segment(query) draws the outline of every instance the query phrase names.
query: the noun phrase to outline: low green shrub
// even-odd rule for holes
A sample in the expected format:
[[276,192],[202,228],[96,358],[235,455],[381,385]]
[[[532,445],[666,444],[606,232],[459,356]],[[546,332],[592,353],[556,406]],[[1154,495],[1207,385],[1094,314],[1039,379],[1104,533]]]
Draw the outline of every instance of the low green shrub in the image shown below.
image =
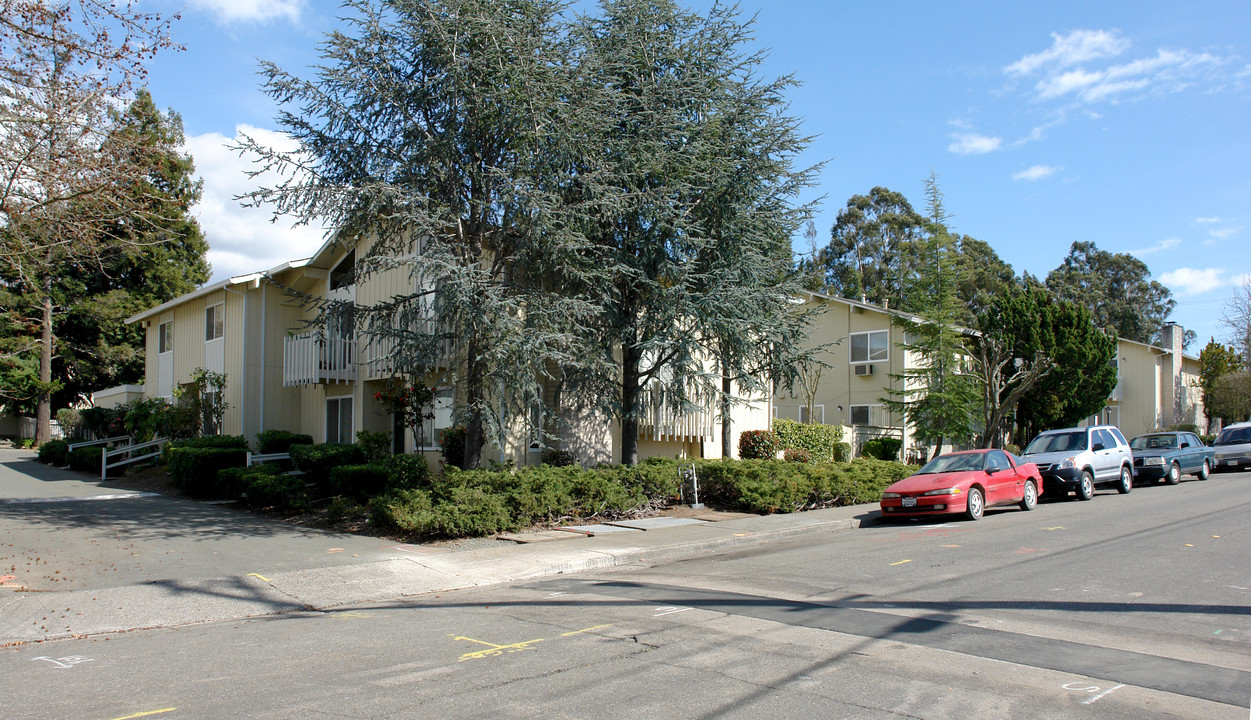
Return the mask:
[[179,439],[165,444],[162,450],[162,463],[169,464],[171,453],[175,448],[196,449],[241,449],[246,452],[249,447],[246,439],[242,436],[231,436],[217,435]]
[[739,457],[744,460],[753,459],[774,459],[779,451],[783,449],[781,442],[774,432],[769,430],[751,430],[740,433],[739,443]]
[[839,442],[835,448],[835,454],[833,460],[836,462],[845,462],[850,460],[853,452],[852,447],[849,443],[843,442]]
[[570,450],[547,449],[542,456],[542,463],[555,467],[566,467],[576,465],[576,457]]
[[361,430],[356,433],[356,444],[363,450],[367,463],[380,463],[392,454],[392,433],[387,431],[377,431]]
[[775,419],[773,429],[783,449],[802,449],[808,452],[813,462],[827,462],[836,459],[838,445],[842,438],[842,426],[814,423],[803,423],[786,419]]
[[900,450],[902,446],[902,442],[899,438],[885,437],[881,437],[864,442],[861,449],[861,454],[866,457],[882,460],[890,461],[894,461],[898,460]]
[[423,455],[392,455],[383,463],[388,473],[387,488],[396,490],[401,489],[409,489],[428,488],[430,483],[431,475],[427,461]]
[[246,502],[250,507],[268,508],[281,512],[294,512],[308,508],[309,502],[306,490],[306,482],[300,477],[287,474],[253,474],[248,476],[248,483],[246,491]]
[[52,440],[39,446],[37,453],[37,458],[39,462],[59,467],[65,466],[68,462],[68,441],[59,440]]
[[1011,443],[1005,443],[1002,449],[1018,457],[1021,453],[1021,449],[1018,445]]
[[446,428],[438,441],[440,451],[447,466],[460,468],[463,464],[464,460],[466,427],[461,426]]
[[195,497],[218,499],[230,499],[234,488],[218,482],[218,474],[221,469],[245,466],[247,459],[247,449],[233,447],[191,447],[179,446],[168,449],[166,456],[168,460],[170,477],[173,484],[181,490]]
[[289,452],[291,445],[312,445],[314,441],[311,435],[295,433],[284,430],[266,430],[257,434],[257,441],[258,453],[267,454]]
[[103,446],[88,446],[69,451],[67,457],[67,463],[72,470],[99,473],[101,469]]
[[261,476],[273,477],[282,474],[282,468],[269,462],[261,465],[229,467],[220,469],[217,474],[216,485],[218,492],[222,498],[236,498],[246,494],[249,486],[254,478]]
[[389,477],[388,468],[381,464],[361,464],[357,465],[345,465],[332,468],[329,473],[327,485],[328,491],[333,494],[358,500],[364,500],[383,493],[387,487]]
[[358,445],[343,443],[325,443],[312,445],[292,445],[289,450],[292,462],[295,468],[305,473],[305,479],[317,485],[319,489],[329,491],[328,483],[331,470],[336,467],[347,465],[358,465],[365,462],[365,454]]

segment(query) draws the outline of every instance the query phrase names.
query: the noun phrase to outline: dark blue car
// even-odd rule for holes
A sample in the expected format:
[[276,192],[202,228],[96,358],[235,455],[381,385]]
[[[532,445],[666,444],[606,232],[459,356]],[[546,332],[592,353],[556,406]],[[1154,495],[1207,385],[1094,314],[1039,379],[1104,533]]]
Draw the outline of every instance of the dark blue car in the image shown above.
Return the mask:
[[1130,444],[1134,457],[1135,482],[1155,482],[1162,478],[1169,484],[1178,484],[1183,474],[1193,474],[1201,480],[1207,480],[1214,464],[1215,450],[1208,447],[1192,432],[1159,432],[1137,436],[1131,440]]

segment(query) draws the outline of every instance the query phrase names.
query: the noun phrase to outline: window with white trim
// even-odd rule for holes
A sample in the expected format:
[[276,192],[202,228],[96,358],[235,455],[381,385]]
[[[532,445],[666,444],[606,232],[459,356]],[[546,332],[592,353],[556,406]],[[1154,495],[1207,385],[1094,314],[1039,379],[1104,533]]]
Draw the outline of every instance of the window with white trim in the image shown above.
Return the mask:
[[173,340],[172,329],[173,321],[166,321],[158,325],[158,353],[162,355],[173,351]]
[[889,330],[884,330],[855,333],[851,333],[849,337],[850,351],[850,363],[857,364],[885,361],[889,359]]
[[341,397],[327,398],[326,405],[326,442],[350,443],[354,440],[353,415],[353,399],[350,395]]
[[810,417],[810,407],[806,405],[801,405],[799,409],[799,421],[802,423],[824,423],[824,406],[821,404],[816,404],[811,407],[811,420]]
[[217,303],[206,308],[206,332],[205,336],[206,342],[221,339],[224,335],[224,303]]

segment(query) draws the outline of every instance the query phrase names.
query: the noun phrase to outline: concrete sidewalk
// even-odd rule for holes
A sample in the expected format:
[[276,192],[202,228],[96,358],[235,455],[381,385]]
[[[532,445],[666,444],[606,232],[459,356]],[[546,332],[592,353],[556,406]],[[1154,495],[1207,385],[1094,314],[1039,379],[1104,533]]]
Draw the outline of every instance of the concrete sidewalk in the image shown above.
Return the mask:
[[7,644],[296,612],[324,610],[351,604],[386,601],[411,596],[642,563],[663,561],[813,534],[855,529],[876,509],[875,504],[796,513],[674,525],[663,523],[627,523],[655,529],[622,528],[615,532],[571,533],[568,539],[450,552],[435,546],[397,545],[393,557],[352,563],[223,577],[162,579],[113,587],[46,592],[26,592],[0,587],[0,648]]

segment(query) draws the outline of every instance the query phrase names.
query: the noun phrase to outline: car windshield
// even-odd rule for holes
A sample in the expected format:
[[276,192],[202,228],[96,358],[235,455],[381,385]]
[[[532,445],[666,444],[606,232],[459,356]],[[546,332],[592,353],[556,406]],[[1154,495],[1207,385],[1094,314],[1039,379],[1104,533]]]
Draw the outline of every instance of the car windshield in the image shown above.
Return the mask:
[[1220,433],[1215,441],[1215,445],[1221,445],[1251,443],[1251,427],[1244,427],[1240,428],[1227,428]]
[[935,458],[922,467],[918,474],[932,474],[952,472],[981,470],[984,465],[985,453],[960,453],[944,455]]
[[1047,434],[1040,435],[1030,442],[1023,454],[1025,455],[1082,450],[1086,450],[1086,431],[1077,431]]
[[1131,449],[1136,450],[1167,449],[1174,449],[1178,447],[1178,442],[1175,435],[1145,435],[1136,437],[1130,442]]

